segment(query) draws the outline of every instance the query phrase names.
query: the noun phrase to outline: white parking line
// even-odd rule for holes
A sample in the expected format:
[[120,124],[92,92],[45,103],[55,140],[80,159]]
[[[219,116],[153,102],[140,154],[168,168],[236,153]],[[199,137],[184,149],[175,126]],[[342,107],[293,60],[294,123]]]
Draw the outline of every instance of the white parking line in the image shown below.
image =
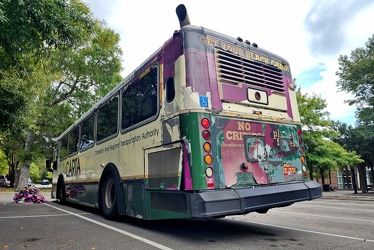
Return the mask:
[[[367,239],[356,237],[342,235],[327,233],[309,230],[295,228],[277,225],[270,224],[257,222],[247,221],[245,221],[243,222],[260,225],[268,226],[272,227],[285,229],[303,232],[316,234],[328,236],[343,238],[348,239],[356,240],[366,242],[370,242],[374,243],[374,240]],[[239,219],[237,219],[233,217],[234,220],[238,220],[239,221]],[[241,221],[243,221],[244,220],[240,220]]]
[[[26,218],[31,218],[48,217],[65,216],[72,216],[69,214],[54,214],[52,215],[36,215],[24,216],[20,215],[22,216],[14,216],[0,217],[0,219],[9,219]],[[90,214],[88,213],[79,213],[82,214]]]
[[160,244],[136,235],[128,232],[100,222],[94,220],[72,212],[53,206],[46,203],[42,203],[45,205],[50,207],[61,211],[91,222],[106,228],[117,232],[135,239],[155,247],[159,249],[166,250],[172,250],[172,249]]
[[[359,221],[364,222],[374,223],[374,219],[357,219],[353,218],[341,217],[333,216],[321,215],[306,213],[293,212],[283,211],[277,211],[273,210],[275,211],[270,211],[268,212],[282,213],[282,214],[286,213],[295,215],[295,214],[304,216],[308,216],[317,217],[333,219],[342,220],[344,219],[345,220]],[[365,211],[367,211],[366,209]]]

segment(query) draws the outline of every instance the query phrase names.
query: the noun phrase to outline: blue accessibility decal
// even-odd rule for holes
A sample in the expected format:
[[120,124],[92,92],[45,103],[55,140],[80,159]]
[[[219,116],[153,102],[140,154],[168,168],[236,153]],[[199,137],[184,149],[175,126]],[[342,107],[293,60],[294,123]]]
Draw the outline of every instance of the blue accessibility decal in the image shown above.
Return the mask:
[[199,96],[200,102],[200,107],[208,107],[208,97],[204,96]]

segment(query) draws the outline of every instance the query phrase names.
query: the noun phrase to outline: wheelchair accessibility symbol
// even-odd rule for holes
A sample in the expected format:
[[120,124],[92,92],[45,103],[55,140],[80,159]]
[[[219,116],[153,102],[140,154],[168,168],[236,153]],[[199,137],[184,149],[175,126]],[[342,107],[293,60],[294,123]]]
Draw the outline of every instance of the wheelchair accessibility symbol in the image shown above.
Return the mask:
[[208,97],[204,96],[201,96],[199,97],[200,101],[200,107],[208,107]]

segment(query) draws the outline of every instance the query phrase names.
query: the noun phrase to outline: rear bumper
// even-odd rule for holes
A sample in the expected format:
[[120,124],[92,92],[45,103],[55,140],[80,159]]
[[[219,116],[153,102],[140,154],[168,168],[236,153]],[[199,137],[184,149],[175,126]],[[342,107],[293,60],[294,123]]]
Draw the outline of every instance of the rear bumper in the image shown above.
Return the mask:
[[314,181],[308,181],[304,182],[297,182],[267,186],[260,186],[248,188],[218,190],[210,191],[203,191],[199,193],[191,194],[190,198],[191,212],[192,218],[202,218],[217,217],[221,216],[245,214],[250,212],[263,210],[276,207],[280,207],[290,205],[294,203],[318,198],[322,196],[322,190],[320,184]]

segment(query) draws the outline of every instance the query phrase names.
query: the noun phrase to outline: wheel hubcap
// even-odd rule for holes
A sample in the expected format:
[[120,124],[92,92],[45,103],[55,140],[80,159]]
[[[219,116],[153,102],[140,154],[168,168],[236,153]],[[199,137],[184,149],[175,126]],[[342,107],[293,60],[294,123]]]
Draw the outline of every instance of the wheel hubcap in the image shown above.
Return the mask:
[[115,184],[113,179],[110,179],[107,184],[106,186],[105,195],[105,203],[107,208],[112,208],[113,204],[115,200]]

